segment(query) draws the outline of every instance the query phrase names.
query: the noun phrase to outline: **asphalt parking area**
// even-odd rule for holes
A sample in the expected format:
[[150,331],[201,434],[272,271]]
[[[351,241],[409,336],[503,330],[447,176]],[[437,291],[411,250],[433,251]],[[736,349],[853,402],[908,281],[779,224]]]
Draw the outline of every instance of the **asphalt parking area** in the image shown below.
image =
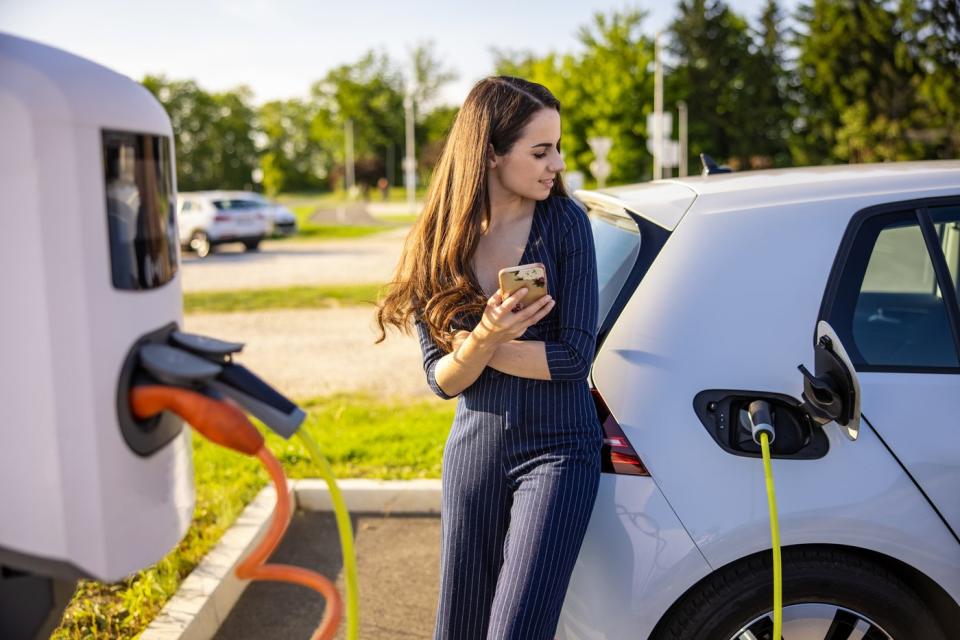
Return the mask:
[[[360,638],[380,640],[405,640],[432,637],[438,595],[440,524],[439,516],[352,514],[352,521],[355,533],[360,593]],[[248,586],[215,636],[216,640],[260,640],[264,638],[305,639],[310,637],[322,617],[325,603],[320,595],[301,587],[276,583],[254,582]],[[344,594],[344,580],[341,555],[335,520],[333,513],[297,511],[294,515],[287,534],[270,561],[307,567],[336,580],[338,590]],[[345,638],[345,624],[341,624],[337,639]]]

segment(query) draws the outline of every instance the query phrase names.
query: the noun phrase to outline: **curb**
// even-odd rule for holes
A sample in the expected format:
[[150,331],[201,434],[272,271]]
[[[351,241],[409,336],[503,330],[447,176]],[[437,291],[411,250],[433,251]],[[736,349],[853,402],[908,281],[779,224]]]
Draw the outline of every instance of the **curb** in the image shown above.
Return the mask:
[[[183,582],[176,593],[140,636],[141,640],[208,640],[213,637],[250,581],[238,579],[232,572],[238,563],[265,536],[276,499],[273,487],[264,488],[246,508],[217,544]],[[383,481],[364,479],[346,479],[337,482],[350,513],[419,514],[440,514],[440,480]],[[289,481],[292,508],[310,511],[332,511],[332,502],[324,480],[308,479]]]

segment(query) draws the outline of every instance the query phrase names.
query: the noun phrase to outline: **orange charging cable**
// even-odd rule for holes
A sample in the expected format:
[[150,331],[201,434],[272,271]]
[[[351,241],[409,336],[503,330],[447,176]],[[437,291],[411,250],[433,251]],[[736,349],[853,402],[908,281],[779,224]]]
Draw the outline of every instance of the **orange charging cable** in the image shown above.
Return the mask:
[[139,419],[146,419],[166,410],[176,413],[205,437],[215,443],[247,455],[255,456],[264,464],[276,488],[277,502],[269,529],[263,540],[237,567],[236,574],[241,579],[288,582],[312,588],[324,596],[328,605],[312,640],[328,640],[334,637],[343,615],[343,604],[335,586],[324,576],[304,568],[286,565],[265,564],[281,540],[288,526],[291,514],[289,494],[284,474],[278,461],[264,445],[264,439],[242,411],[229,404],[215,400],[194,391],[160,385],[134,387],[131,391],[130,400],[134,415]]

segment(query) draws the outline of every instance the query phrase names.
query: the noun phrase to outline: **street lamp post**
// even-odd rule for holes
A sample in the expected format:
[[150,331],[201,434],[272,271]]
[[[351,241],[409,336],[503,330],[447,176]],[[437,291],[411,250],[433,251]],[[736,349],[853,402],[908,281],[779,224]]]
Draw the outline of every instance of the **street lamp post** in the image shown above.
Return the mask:
[[415,151],[414,120],[414,104],[412,92],[408,91],[404,98],[404,102],[406,131],[406,148],[405,157],[403,161],[403,166],[405,173],[405,182],[408,210],[409,213],[415,213],[416,166]]
[[688,175],[688,168],[687,163],[688,153],[687,126],[688,124],[687,105],[685,101],[678,101],[679,132],[679,151],[678,156],[679,176],[684,177]]
[[354,149],[354,142],[353,119],[347,119],[345,126],[345,187],[349,198],[352,197],[355,184]]

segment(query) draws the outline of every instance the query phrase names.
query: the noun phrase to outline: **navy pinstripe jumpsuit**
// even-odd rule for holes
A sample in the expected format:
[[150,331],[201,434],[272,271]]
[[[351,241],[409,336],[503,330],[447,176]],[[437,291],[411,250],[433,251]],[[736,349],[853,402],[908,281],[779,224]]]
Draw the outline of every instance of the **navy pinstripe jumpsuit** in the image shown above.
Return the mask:
[[[572,199],[553,196],[536,204],[530,233],[520,264],[541,262],[546,266],[548,289],[557,302],[552,312],[525,332],[521,339],[544,341],[552,381],[515,377],[486,367],[476,381],[459,395],[453,425],[444,450],[442,468],[441,581],[434,639],[553,639],[569,580],[592,510],[599,483],[602,432],[587,381],[595,349],[598,311],[597,266],[593,238],[587,215]],[[422,320],[416,321],[428,384],[439,397],[450,398],[438,385],[435,376],[436,362],[445,354],[431,338]],[[479,314],[463,328],[472,329],[480,319]]]

